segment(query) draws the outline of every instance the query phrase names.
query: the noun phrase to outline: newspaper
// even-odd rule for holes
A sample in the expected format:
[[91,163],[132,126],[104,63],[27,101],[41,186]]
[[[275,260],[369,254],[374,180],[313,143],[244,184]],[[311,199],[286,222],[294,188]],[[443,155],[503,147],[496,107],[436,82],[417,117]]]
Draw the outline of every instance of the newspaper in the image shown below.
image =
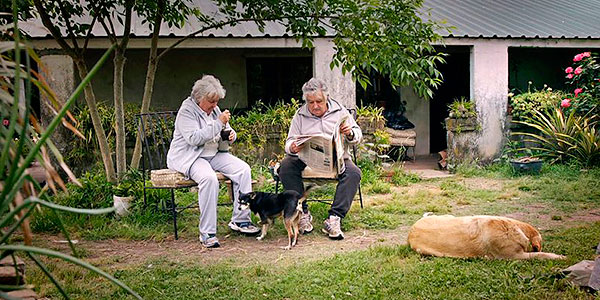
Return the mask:
[[298,156],[308,167],[317,172],[322,173],[325,175],[335,175],[340,174],[345,170],[344,159],[343,157],[345,148],[343,136],[339,131],[340,126],[347,120],[348,116],[344,116],[337,121],[334,127],[335,129],[332,136],[326,135],[306,135],[296,136],[296,146],[305,145],[298,154]]

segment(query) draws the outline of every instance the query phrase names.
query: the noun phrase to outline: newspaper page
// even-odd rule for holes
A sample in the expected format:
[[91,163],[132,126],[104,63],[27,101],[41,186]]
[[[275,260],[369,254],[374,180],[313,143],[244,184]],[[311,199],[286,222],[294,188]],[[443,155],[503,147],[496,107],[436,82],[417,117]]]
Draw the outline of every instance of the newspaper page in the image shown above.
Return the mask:
[[333,137],[333,141],[335,149],[337,171],[339,175],[345,170],[344,157],[344,153],[345,147],[343,135],[339,131],[340,126],[346,122],[348,115],[346,115],[339,119],[334,127],[338,130],[334,130]]
[[328,173],[335,172],[335,164],[333,158],[333,151],[334,151],[331,137],[320,135],[315,136],[303,137],[298,139],[296,143],[298,146],[303,144],[305,145],[298,154],[298,157],[313,170],[320,172]]
[[308,166],[315,171],[329,174],[334,173],[340,173],[340,171],[344,170],[344,162],[343,158],[344,150],[343,136],[339,133],[339,128],[346,120],[348,116],[344,116],[337,122],[334,128],[333,136],[319,135],[306,135],[296,137],[296,145],[305,145],[298,154],[298,157]]

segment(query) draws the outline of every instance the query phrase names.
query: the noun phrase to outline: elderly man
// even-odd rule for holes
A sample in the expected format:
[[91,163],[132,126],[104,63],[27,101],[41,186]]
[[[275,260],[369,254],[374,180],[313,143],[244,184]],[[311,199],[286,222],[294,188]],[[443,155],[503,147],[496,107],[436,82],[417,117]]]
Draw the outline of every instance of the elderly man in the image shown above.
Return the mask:
[[[331,136],[335,130],[339,130],[347,142],[352,144],[357,143],[361,140],[362,136],[361,130],[347,110],[339,103],[333,99],[329,98],[327,87],[324,82],[316,78],[312,78],[302,86],[303,99],[307,102],[298,109],[292,120],[285,146],[286,155],[279,168],[279,175],[285,190],[294,190],[302,194],[304,188],[301,173],[307,165],[298,158],[297,154],[304,145],[298,146],[295,141],[298,136],[323,134]],[[350,159],[347,147],[344,154],[345,170],[338,176],[339,180],[333,202],[328,217],[324,222],[323,232],[327,234],[332,239],[343,239],[344,235],[341,229],[341,221],[349,210],[361,179],[361,171]],[[300,224],[300,232],[308,233],[313,230],[312,217],[308,209],[308,205],[304,201]],[[344,116],[349,117],[339,128],[334,128],[337,121]]]
[[[220,151],[219,143],[232,143],[236,138],[236,132],[229,127],[230,112],[226,110],[222,112],[217,105],[220,99],[225,98],[225,91],[218,79],[210,75],[206,75],[196,81],[192,89],[191,96],[184,100],[177,114],[173,137],[167,157],[167,167],[182,173],[187,177],[198,183],[198,201],[201,214],[199,222],[200,240],[205,247],[212,248],[221,246],[216,236],[217,222],[217,204],[219,188],[219,183],[215,171],[221,172],[232,181],[234,194],[233,211],[229,227],[234,231],[249,234],[257,234],[260,230],[250,222],[250,210],[239,210],[237,198],[240,192],[245,193],[251,192],[251,171],[248,164],[226,151]],[[224,137],[226,141],[221,141],[221,130],[230,131],[229,135]]]

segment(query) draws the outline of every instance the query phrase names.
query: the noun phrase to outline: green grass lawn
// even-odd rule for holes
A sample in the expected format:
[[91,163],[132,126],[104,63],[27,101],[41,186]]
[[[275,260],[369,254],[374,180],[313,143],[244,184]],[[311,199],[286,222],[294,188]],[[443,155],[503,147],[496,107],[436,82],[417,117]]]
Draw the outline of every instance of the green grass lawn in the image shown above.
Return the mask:
[[[396,232],[405,236],[409,226],[425,212],[460,215],[483,214],[508,215],[531,223],[541,229],[544,240],[544,251],[568,255],[565,261],[519,261],[420,257],[403,243],[373,246],[351,251],[318,251],[298,259],[274,260],[246,260],[243,252],[232,249],[232,253],[214,261],[183,259],[167,255],[126,264],[110,258],[96,258],[92,261],[127,284],[147,299],[443,299],[589,299],[594,297],[577,288],[571,287],[558,271],[583,259],[594,259],[594,248],[600,240],[600,223],[593,213],[600,211],[600,170],[582,170],[565,166],[545,167],[540,176],[517,176],[504,166],[494,166],[484,169],[459,169],[456,177],[421,181],[398,171],[389,181],[374,177],[364,180],[365,206],[362,210],[356,202],[343,225],[345,231],[352,235],[367,229],[371,234]],[[70,220],[67,225],[76,238],[100,240],[110,239],[141,240],[151,243],[169,239],[172,235],[168,216],[140,212],[119,221],[109,217],[86,218],[88,223]],[[46,263],[75,299],[121,299],[125,294],[99,277],[63,262],[46,259]],[[27,275],[40,294],[53,298],[60,298],[56,290],[34,265],[28,264]],[[180,240],[189,242],[197,239],[197,212],[188,211],[181,217]],[[327,215],[327,204],[311,203],[311,210],[315,218],[315,229],[320,231],[320,221]],[[219,235],[229,234],[226,227],[231,211],[231,206],[221,206],[219,210]],[[286,236],[280,221],[269,234],[271,243],[278,237]],[[195,202],[195,194],[181,193],[182,202]],[[330,185],[318,191],[315,196],[326,196],[334,190]],[[324,237],[315,236],[311,239],[333,244]],[[284,252],[276,246],[268,251]],[[268,190],[271,186],[262,186],[258,189]],[[38,228],[46,221],[39,219]],[[233,240],[245,238],[232,236]]]

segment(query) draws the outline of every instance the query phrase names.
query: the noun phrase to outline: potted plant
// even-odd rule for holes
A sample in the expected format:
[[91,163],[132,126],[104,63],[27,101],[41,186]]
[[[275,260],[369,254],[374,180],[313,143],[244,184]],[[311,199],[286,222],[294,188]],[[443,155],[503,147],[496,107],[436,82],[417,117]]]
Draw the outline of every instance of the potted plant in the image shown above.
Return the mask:
[[357,119],[356,121],[363,133],[368,135],[373,134],[378,130],[384,129],[386,120],[383,116],[383,107],[378,108],[373,106],[364,106],[357,109]]
[[524,173],[539,174],[544,161],[537,157],[526,156],[511,160],[510,163],[514,171],[518,173]]
[[465,98],[461,97],[460,99],[455,99],[448,107],[449,111],[449,115],[445,121],[447,130],[458,133],[464,131],[474,131],[479,128],[477,120],[477,114],[475,104],[475,102]]
[[133,190],[135,183],[131,179],[127,178],[123,178],[118,185],[113,186],[113,205],[117,216],[121,217],[125,216],[129,214],[129,209],[134,198],[133,194]]

